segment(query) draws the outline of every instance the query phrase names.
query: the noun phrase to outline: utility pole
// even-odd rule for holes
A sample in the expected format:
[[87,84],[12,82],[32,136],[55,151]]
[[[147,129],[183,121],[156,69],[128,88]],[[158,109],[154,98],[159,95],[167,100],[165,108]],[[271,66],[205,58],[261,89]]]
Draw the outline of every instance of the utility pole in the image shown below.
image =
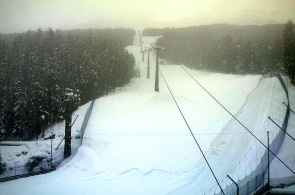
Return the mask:
[[[142,43],[141,38],[141,34],[139,30],[138,32],[140,45],[141,49],[142,48],[142,44],[141,41]],[[141,50],[142,52],[142,49]]]
[[269,131],[267,131],[267,137],[268,151],[268,189],[270,185],[270,154],[269,150],[270,152],[269,143]]
[[142,53],[142,62],[144,62],[144,55],[145,51],[141,51],[140,53]]
[[161,49],[166,49],[158,46],[153,46],[153,47],[156,51],[156,66],[155,81],[155,91],[159,92],[159,68],[158,55],[158,51]]
[[65,127],[65,139],[64,154],[64,158],[68,158],[71,154],[71,125],[72,105],[72,101],[70,100],[69,99],[66,103],[66,108],[65,115],[66,113],[65,120],[66,118]]
[[140,43],[141,51],[144,51],[142,49],[142,45],[144,42],[140,40]]
[[53,136],[53,132],[51,132],[52,136],[51,137],[51,169],[53,166],[53,159],[52,148]]
[[159,72],[158,57],[158,50],[160,49],[156,49],[156,66],[155,81],[155,91],[159,92]]
[[150,58],[149,60],[150,55],[150,51],[152,51],[152,49],[150,48],[145,50],[148,52],[148,56],[147,69],[147,79],[151,78],[150,77]]
[[141,35],[140,31],[138,31],[139,33],[139,40],[141,49],[141,53],[143,51],[142,48],[142,43],[144,43],[142,40],[142,33]]
[[239,187],[237,183],[228,175],[226,176],[236,185],[237,189],[237,195],[239,195]]

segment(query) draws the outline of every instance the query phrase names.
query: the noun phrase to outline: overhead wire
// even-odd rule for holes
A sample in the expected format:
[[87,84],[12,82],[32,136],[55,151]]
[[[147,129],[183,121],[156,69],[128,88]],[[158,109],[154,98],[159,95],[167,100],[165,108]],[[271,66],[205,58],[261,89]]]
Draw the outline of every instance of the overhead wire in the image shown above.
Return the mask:
[[166,81],[166,80],[159,67],[159,71],[169,91],[176,105],[184,120],[192,136],[200,151],[207,164],[207,165],[209,168],[217,183],[222,193],[225,195],[225,194],[220,184],[211,167],[202,150],[200,146],[191,129],[178,104],[168,84]]
[[295,174],[295,172],[285,163],[273,152],[260,140],[239,120],[226,108],[214,97],[211,93],[196,80],[182,65],[180,65],[185,72],[202,88],[206,93],[218,103],[221,107],[237,121],[241,126],[245,129],[256,139],[270,152],[288,169],[294,174]]

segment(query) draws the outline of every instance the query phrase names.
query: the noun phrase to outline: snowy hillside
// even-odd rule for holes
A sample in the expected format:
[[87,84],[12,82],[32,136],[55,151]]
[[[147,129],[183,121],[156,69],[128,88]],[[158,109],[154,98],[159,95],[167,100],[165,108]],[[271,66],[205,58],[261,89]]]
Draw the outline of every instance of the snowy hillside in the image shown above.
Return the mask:
[[[146,79],[147,67],[146,58],[142,63],[138,37],[134,36],[134,46],[128,46],[127,50],[134,54],[141,74],[141,78],[135,78],[127,85],[106,96],[96,100],[84,137],[83,144],[74,158],[53,172],[48,174],[13,181],[0,184],[1,194],[44,194],[190,194],[202,194],[214,187],[216,183],[177,108],[162,78],[160,76],[160,93],[154,92],[155,55],[151,52],[151,79]],[[190,78],[188,74],[178,65],[161,65],[160,68],[201,147],[205,153],[218,179],[223,179],[244,157],[253,146],[254,139]],[[272,116],[281,121],[286,109],[282,103],[287,99],[278,80],[274,78],[264,78],[258,75],[230,75],[198,71],[185,68],[202,84],[232,113],[238,118],[256,135],[262,139],[268,129],[272,135],[278,134],[279,129],[271,126],[267,117]],[[149,47],[151,43],[155,42],[158,37],[143,37],[144,47]],[[249,171],[254,169],[260,159],[252,159]],[[236,171],[236,177],[242,178],[246,174]]]

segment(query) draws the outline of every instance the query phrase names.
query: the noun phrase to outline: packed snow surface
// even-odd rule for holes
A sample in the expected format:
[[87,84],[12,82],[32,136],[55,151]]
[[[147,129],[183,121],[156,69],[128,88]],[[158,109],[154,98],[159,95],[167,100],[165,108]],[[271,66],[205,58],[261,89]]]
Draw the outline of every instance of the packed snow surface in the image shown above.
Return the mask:
[[[160,75],[160,92],[154,92],[155,55],[151,52],[151,78],[147,80],[147,60],[143,63],[137,35],[133,46],[128,46],[127,50],[134,54],[137,66],[140,70],[141,77],[132,79],[130,83],[107,96],[97,99],[95,104],[84,135],[83,144],[73,159],[62,166],[52,173],[13,181],[0,184],[1,194],[170,194],[202,194],[217,184],[216,183],[172,98],[162,77]],[[218,179],[223,179],[243,158],[253,144],[253,138],[200,87],[193,80],[179,65],[161,65],[160,69],[190,126]],[[285,108],[281,101],[286,101],[285,94],[278,80],[274,78],[267,79],[257,75],[233,75],[213,73],[193,70],[185,68],[231,112],[245,124],[252,132],[258,136],[265,131],[265,124],[269,122],[267,117],[273,113],[272,109],[280,107],[282,117],[284,117]],[[156,41],[157,37],[143,37],[144,48]],[[280,130],[272,128],[271,133],[276,134]],[[258,162],[253,160],[252,170]],[[237,177],[241,179],[244,175],[237,173]]]
[[[291,111],[295,111],[295,88],[293,84],[285,77],[284,79],[286,84],[287,84],[289,95],[290,102],[290,106],[291,110],[289,119],[287,132],[292,138],[286,134],[282,146],[278,155],[280,159],[284,161],[294,172],[295,170],[295,143],[293,139],[291,139],[295,137],[295,114]],[[275,179],[288,177],[290,176],[294,176],[294,174],[285,167],[279,160],[275,158],[271,163],[270,173],[271,177]],[[294,193],[295,195],[295,191],[294,189]]]

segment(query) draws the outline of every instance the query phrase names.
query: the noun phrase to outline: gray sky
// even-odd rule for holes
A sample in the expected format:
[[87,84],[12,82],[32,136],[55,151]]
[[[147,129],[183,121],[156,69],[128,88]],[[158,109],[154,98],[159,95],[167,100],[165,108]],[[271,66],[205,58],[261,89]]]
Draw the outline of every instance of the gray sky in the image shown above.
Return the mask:
[[127,27],[137,29],[142,29],[148,27],[181,27],[208,24],[222,23],[239,24],[256,24],[279,23],[284,23],[289,19],[295,21],[295,0],[0,0],[0,33],[17,32],[27,31],[29,29],[34,30],[40,27],[44,29],[51,27],[55,29],[94,28],[107,27]]

